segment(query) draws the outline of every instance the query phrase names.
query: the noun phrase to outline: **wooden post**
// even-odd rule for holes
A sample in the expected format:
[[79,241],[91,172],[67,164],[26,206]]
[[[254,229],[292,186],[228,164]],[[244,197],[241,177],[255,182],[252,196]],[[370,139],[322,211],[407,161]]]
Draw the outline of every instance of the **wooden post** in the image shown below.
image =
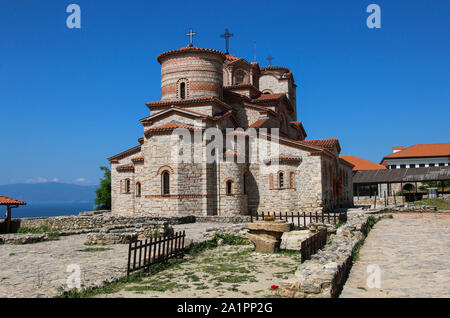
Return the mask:
[[388,204],[387,200],[386,191],[384,191],[385,206],[386,208]]
[[394,205],[396,208],[396,195],[395,191],[393,191],[394,197]]
[[376,203],[377,195],[375,192],[374,201],[374,209],[376,209]]
[[401,189],[402,201],[403,207],[405,205],[405,201],[403,189],[403,184],[401,181]]
[[7,209],[6,224],[6,233],[10,233],[11,225],[11,206],[9,205],[7,205]]

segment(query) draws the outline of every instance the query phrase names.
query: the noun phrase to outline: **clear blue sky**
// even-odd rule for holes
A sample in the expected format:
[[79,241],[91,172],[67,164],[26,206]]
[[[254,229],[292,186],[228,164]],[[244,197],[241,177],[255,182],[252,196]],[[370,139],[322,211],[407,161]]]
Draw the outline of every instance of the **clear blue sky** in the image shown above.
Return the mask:
[[[224,50],[224,41],[219,36],[227,28],[236,35],[230,42],[230,53],[253,60],[253,41],[257,40],[257,58],[262,67],[267,64],[266,58],[269,54],[275,57],[273,64],[288,67],[293,71],[297,86],[299,120],[303,121],[309,139],[335,137],[340,139],[343,154],[351,154],[378,162],[395,146],[422,143],[450,142],[450,0],[397,0],[241,1],[155,1],[145,0],[125,1],[81,0],[61,1],[14,0],[0,2],[0,167],[0,184],[56,179],[67,183],[96,184],[101,175],[98,166],[108,164],[106,158],[135,145],[144,131],[137,120],[149,114],[144,102],[160,99],[160,67],[155,58],[159,53],[187,45],[185,34],[191,26],[199,35],[194,39],[197,46]],[[66,8],[71,2],[80,5],[82,12],[81,30],[66,28]],[[382,29],[368,29],[366,25],[366,6],[372,3],[380,4]]]

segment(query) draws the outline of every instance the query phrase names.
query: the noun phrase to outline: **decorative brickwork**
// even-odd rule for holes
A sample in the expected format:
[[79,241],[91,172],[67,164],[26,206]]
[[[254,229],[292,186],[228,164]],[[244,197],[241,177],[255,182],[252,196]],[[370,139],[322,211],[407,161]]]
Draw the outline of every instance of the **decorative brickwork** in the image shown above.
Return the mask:
[[[352,204],[352,166],[339,158],[340,148],[337,139],[305,140],[306,134],[302,122],[297,121],[296,98],[296,87],[292,73],[287,68],[279,67],[259,68],[258,64],[213,50],[192,47],[162,53],[158,58],[161,68],[161,100],[145,104],[152,111],[149,116],[140,120],[143,127],[143,137],[139,138],[139,145],[110,158],[112,185],[112,214],[116,216],[188,216],[193,215],[205,217],[222,216],[231,217],[259,212],[318,212]],[[250,149],[238,150],[234,146],[226,151],[233,159],[226,162],[226,155],[213,163],[206,162],[207,144],[205,140],[179,151],[180,137],[171,134],[175,129],[186,128],[192,140],[195,134],[203,135],[208,127],[216,127],[220,129],[252,127],[258,129],[259,137],[268,136],[267,141],[261,140],[257,155],[262,156],[261,149],[270,149],[272,135],[261,130],[263,128],[280,128],[279,153],[265,153],[263,160],[251,163],[245,155]],[[186,151],[191,154],[199,154],[200,161],[186,162],[179,159]],[[245,158],[244,163],[240,162],[239,158]],[[246,139],[248,135],[240,133]]]

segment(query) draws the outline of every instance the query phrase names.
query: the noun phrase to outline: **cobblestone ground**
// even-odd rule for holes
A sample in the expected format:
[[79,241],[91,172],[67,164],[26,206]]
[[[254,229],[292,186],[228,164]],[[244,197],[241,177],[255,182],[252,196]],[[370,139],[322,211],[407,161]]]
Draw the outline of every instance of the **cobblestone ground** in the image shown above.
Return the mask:
[[[128,246],[124,245],[85,246],[86,235],[77,235],[73,236],[62,237],[58,240],[24,245],[0,245],[0,297],[49,297],[56,296],[58,292],[58,287],[66,284],[70,273],[67,272],[67,265],[76,264],[80,266],[81,274],[81,283],[88,287],[91,283],[98,282],[118,276],[122,276],[126,272],[127,254]],[[100,251],[87,251],[88,248],[100,248],[105,249]]]
[[[377,223],[370,233],[360,251],[359,259],[352,268],[348,280],[343,289],[341,297],[450,297],[450,232],[450,215],[426,213],[422,214],[412,213],[394,213],[394,219],[383,219]],[[369,285],[374,286],[373,269],[366,273],[368,265],[378,265],[381,270],[381,288],[370,288],[366,282],[369,277]]]
[[[124,244],[118,245],[85,246],[86,234],[62,237],[58,240],[24,245],[0,245],[0,297],[50,297],[58,295],[58,286],[67,286],[67,279],[72,274],[67,272],[67,266],[71,264],[80,265],[82,286],[90,286],[108,280],[120,277],[126,274],[128,245]],[[207,230],[230,226],[230,224],[196,223],[174,226],[174,231],[186,230],[187,238],[201,242],[203,233]]]

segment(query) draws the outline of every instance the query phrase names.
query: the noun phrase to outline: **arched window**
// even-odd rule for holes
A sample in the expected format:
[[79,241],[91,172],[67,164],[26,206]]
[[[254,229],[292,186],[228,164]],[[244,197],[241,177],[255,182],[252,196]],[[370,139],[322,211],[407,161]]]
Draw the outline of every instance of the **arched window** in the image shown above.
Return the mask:
[[234,85],[238,85],[244,83],[245,73],[241,70],[237,70],[235,73]]
[[162,188],[162,195],[170,195],[170,175],[168,171],[164,171],[161,176]]
[[228,195],[232,195],[232,183],[234,183],[230,180],[229,179],[226,183],[226,194]]
[[130,186],[131,182],[130,184],[130,179],[126,179],[125,182],[125,193],[130,193]]
[[284,186],[284,176],[283,172],[280,172],[279,175],[279,188],[283,188]]
[[185,82],[181,82],[180,85],[180,97],[181,99],[185,99],[186,97],[186,84]]
[[141,184],[142,183],[138,182],[136,184],[136,197],[140,197],[141,195]]

